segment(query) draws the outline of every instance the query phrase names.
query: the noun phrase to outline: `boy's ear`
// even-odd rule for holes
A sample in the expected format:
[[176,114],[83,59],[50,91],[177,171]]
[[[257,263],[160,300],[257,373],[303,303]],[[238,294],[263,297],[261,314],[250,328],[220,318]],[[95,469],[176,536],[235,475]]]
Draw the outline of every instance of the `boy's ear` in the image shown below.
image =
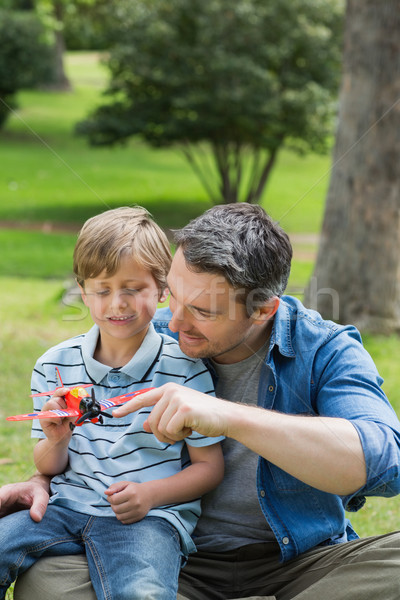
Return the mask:
[[280,303],[280,299],[274,296],[270,300],[266,302],[255,310],[251,316],[252,320],[260,324],[264,323],[269,320],[272,319],[278,309]]
[[163,302],[166,301],[170,293],[168,288],[166,287],[161,293],[159,300],[159,302]]
[[76,282],[79,288],[81,295],[83,301],[86,306],[88,306],[88,304],[86,294],[83,286],[77,281],[78,282]]

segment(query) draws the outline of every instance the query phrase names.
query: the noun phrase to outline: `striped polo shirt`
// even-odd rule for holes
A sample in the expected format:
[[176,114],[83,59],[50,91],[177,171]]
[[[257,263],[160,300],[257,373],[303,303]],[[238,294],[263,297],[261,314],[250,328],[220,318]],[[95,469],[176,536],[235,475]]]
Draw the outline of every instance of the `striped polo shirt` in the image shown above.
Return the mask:
[[[103,492],[114,482],[123,481],[143,482],[172,476],[190,462],[184,441],[169,445],[159,441],[154,435],[143,430],[143,423],[152,409],[147,407],[121,418],[104,418],[104,423],[86,423],[81,427],[75,427],[69,446],[69,463],[67,471],[52,478],[50,502],[89,515],[111,517],[115,516]],[[100,331],[96,325],[87,333],[65,341],[50,349],[37,360],[32,376],[32,394],[54,389],[58,384],[55,366],[59,369],[63,384],[67,387],[73,387],[80,383],[93,383],[96,399],[102,401],[115,396],[149,387],[157,387],[172,381],[205,393],[214,393],[211,376],[201,360],[192,359],[182,353],[177,342],[170,337],[156,332],[151,324],[142,344],[129,363],[118,369],[100,363],[93,358]],[[182,551],[186,554],[195,550],[191,535],[200,514],[200,498],[189,502],[178,503],[151,509],[147,515],[164,518],[177,528],[181,537]],[[223,438],[209,438],[194,432],[185,441],[187,445],[199,447],[214,444]],[[41,438],[45,437],[37,419],[32,426],[32,437]],[[34,410],[39,411],[48,397],[34,397]]]

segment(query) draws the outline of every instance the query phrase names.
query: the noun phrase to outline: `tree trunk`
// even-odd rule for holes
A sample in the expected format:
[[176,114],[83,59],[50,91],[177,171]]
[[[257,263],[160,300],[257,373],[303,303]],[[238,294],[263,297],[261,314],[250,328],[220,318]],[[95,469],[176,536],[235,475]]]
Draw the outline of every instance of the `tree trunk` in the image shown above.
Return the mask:
[[64,90],[66,91],[71,89],[71,84],[65,72],[64,63],[65,45],[63,29],[63,7],[62,2],[54,1],[54,15],[56,20],[59,25],[55,32],[55,39],[54,50],[55,54],[54,58],[55,64],[54,71],[54,82],[51,87],[58,90]]
[[400,0],[347,0],[343,77],[340,98],[339,120],[332,169],[319,250],[314,274],[307,288],[305,300],[307,305],[320,311],[324,318],[331,318],[342,323],[353,323],[362,330],[387,333],[400,330]]

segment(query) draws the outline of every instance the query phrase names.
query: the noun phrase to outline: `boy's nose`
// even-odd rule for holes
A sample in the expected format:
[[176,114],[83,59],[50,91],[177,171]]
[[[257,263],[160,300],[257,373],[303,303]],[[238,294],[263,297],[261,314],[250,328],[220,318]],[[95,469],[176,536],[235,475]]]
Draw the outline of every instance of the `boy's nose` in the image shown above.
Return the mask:
[[118,308],[126,307],[127,303],[123,293],[119,292],[117,292],[113,294],[112,299],[112,306]]

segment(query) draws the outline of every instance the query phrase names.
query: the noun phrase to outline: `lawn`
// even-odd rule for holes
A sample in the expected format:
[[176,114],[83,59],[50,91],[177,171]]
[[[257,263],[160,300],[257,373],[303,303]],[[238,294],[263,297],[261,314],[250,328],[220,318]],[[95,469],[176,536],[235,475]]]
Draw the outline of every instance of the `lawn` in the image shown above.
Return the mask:
[[[0,410],[0,484],[27,478],[34,471],[31,459],[32,443],[29,438],[29,423],[6,423],[4,416],[30,410],[29,388],[30,374],[37,357],[53,344],[87,329],[91,325],[83,305],[69,306],[62,300],[64,291],[71,283],[71,259],[77,231],[86,218],[110,207],[136,203],[146,206],[164,228],[179,227],[211,205],[205,192],[177,150],[152,150],[136,139],[115,149],[93,149],[73,134],[74,124],[99,102],[99,95],[106,81],[106,73],[93,54],[76,53],[68,55],[67,66],[74,85],[72,93],[32,91],[19,94],[19,108],[0,135],[0,245],[0,350],[1,354],[0,385],[4,395]],[[330,156],[300,157],[284,149],[281,154],[262,201],[263,205],[293,237],[295,252],[289,292],[300,296],[312,272],[329,174]],[[385,380],[384,388],[400,415],[400,374],[396,363],[400,352],[400,341],[398,337],[366,336],[364,341]],[[365,508],[351,518],[360,534],[367,535],[398,529],[397,499],[369,499]]]

